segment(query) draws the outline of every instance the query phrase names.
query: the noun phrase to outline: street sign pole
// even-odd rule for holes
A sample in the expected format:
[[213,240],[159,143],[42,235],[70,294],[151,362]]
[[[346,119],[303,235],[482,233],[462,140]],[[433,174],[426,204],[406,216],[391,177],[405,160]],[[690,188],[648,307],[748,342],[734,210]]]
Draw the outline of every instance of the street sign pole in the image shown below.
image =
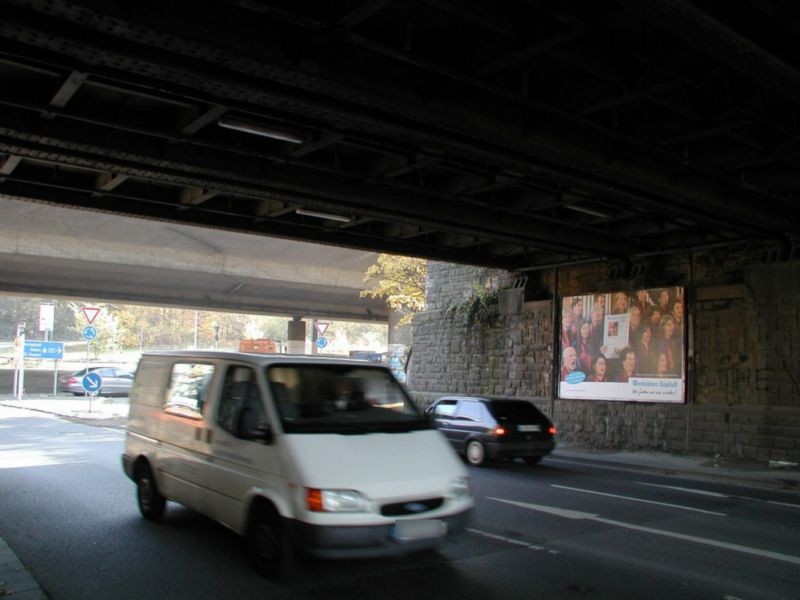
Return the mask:
[[[84,379],[88,375],[89,371],[90,347],[91,341],[87,339],[86,352],[86,366],[84,375]],[[85,396],[89,396],[89,412],[92,413],[92,406],[91,397],[86,389],[84,388],[85,392]]]
[[21,401],[24,393],[24,346],[26,322],[19,322],[17,325],[17,335],[15,341],[15,348],[16,362],[15,375],[14,396],[16,400]]
[[[88,323],[88,324],[83,331],[83,337],[87,340],[86,361],[86,368],[84,376],[84,380],[89,374],[89,366],[91,342],[96,336],[96,331],[92,324],[101,310],[99,307],[82,307],[82,311]],[[86,387],[84,385],[85,395],[89,395],[89,412],[92,413],[92,404],[91,395]]]

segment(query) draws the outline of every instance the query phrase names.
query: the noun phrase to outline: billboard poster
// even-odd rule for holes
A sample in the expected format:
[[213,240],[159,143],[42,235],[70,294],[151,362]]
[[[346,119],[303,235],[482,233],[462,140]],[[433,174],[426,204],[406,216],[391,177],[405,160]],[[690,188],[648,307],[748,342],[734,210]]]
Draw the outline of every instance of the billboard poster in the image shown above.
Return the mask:
[[561,314],[561,342],[559,398],[570,399],[682,403],[685,399],[685,308],[683,287],[663,287],[624,292],[590,294],[563,298]]

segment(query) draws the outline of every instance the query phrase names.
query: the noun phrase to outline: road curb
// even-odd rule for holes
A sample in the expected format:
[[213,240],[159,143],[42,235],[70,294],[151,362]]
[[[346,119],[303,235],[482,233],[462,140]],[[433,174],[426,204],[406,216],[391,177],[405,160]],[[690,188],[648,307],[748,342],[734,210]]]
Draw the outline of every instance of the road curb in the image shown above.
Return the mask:
[[2,537],[0,537],[0,598],[11,600],[49,600],[35,579]]

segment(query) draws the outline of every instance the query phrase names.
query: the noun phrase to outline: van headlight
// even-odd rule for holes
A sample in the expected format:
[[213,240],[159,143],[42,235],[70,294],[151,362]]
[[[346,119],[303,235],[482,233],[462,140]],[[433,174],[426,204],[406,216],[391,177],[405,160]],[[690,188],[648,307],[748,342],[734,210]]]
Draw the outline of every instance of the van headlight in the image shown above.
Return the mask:
[[466,477],[461,477],[454,479],[451,483],[451,495],[455,498],[467,498],[471,496],[471,493],[469,483],[469,479]]
[[369,509],[369,501],[360,493],[353,490],[328,490],[311,488],[307,488],[306,498],[308,509],[314,512],[367,512]]

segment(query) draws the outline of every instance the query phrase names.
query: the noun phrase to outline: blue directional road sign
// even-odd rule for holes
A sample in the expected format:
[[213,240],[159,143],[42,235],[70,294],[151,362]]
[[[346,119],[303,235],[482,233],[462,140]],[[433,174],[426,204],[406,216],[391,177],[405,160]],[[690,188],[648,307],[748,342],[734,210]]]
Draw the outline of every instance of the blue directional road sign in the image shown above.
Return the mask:
[[89,325],[84,328],[82,332],[84,339],[88,340],[92,340],[96,338],[97,332],[95,327]]
[[42,341],[30,341],[26,340],[24,346],[24,357],[31,358],[58,360],[63,359],[64,355],[64,342]]
[[327,339],[323,337],[321,337],[316,340],[316,343],[317,347],[321,349],[326,347],[328,343]]
[[102,377],[98,373],[94,372],[90,372],[82,378],[82,386],[85,391],[89,393],[96,393],[101,389],[102,385]]

